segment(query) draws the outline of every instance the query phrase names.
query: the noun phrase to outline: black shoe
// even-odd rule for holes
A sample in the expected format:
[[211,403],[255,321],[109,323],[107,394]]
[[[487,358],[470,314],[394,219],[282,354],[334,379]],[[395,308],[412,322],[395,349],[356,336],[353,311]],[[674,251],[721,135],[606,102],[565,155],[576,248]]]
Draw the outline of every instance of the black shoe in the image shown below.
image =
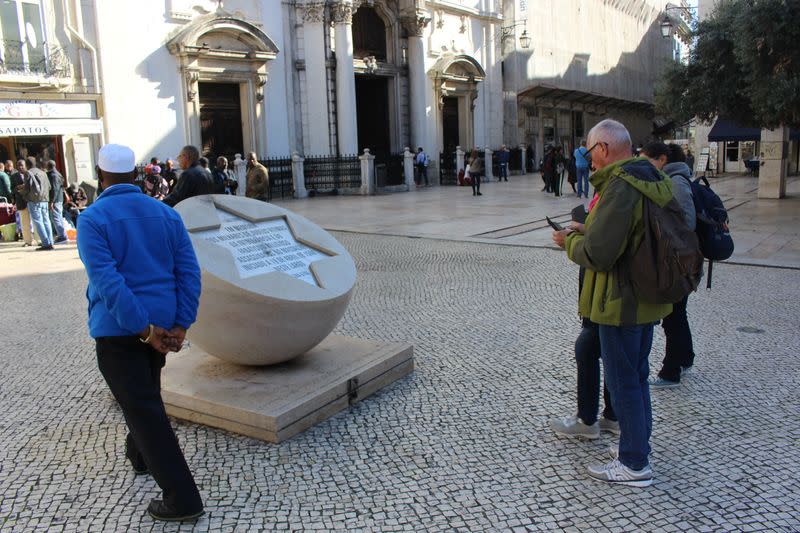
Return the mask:
[[481,192],[477,192],[477,195],[480,196],[483,194]]
[[66,237],[60,237],[55,240],[55,244],[58,244],[63,243],[68,241],[68,238]]
[[196,511],[185,512],[173,510],[162,501],[163,500],[155,499],[148,505],[148,513],[154,520],[169,521],[180,521],[196,519],[205,513],[202,507],[200,510]]
[[43,251],[52,250],[54,249],[53,245],[43,245],[36,248],[36,251]]

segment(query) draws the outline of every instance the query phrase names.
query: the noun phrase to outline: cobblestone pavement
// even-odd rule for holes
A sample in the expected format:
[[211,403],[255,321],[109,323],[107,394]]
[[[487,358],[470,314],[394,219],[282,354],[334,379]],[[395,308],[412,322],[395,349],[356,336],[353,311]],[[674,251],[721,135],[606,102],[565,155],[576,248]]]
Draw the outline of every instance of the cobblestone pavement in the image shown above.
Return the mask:
[[[427,531],[561,530],[574,531],[799,531],[800,398],[797,392],[799,291],[796,271],[725,264],[716,266],[712,291],[700,290],[689,302],[698,359],[679,389],[654,391],[653,465],[657,481],[647,489],[612,487],[586,479],[585,464],[607,460],[610,437],[587,443],[557,437],[547,429],[548,417],[575,412],[573,348],[579,325],[575,312],[577,270],[561,253],[546,249],[399,237],[337,233],[337,237],[353,253],[359,272],[356,294],[337,332],[360,337],[413,342],[418,366],[415,373],[279,446],[198,425],[175,421],[177,433],[205,499],[207,514],[195,524],[161,525],[145,517],[146,504],[160,493],[150,476],[135,477],[123,457],[124,422],[98,371],[85,326],[84,275],[80,269],[24,268],[18,252],[0,248],[0,280],[5,298],[0,361],[0,531],[247,531],[272,530]],[[74,261],[74,247],[51,253],[46,260]],[[663,357],[663,338],[658,328],[651,362]]]

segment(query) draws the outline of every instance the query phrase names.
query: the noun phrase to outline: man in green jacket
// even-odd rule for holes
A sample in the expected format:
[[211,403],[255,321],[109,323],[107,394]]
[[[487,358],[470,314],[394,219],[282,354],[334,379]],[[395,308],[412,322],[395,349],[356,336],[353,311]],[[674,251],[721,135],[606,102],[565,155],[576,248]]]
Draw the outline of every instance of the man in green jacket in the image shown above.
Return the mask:
[[654,324],[671,312],[672,304],[650,304],[641,300],[632,286],[628,259],[639,246],[644,232],[642,205],[645,197],[663,208],[672,198],[671,183],[644,157],[631,158],[631,141],[628,131],[621,123],[608,119],[599,123],[589,132],[588,142],[595,172],[589,180],[600,197],[583,225],[573,224],[572,228],[553,233],[553,241],[566,250],[570,260],[587,269],[579,300],[579,314],[600,325],[599,330],[605,378],[620,425],[620,439],[618,458],[605,465],[590,466],[587,473],[596,480],[642,487],[649,486],[653,479],[649,459],[652,418],[648,381],[649,369],[648,355],[651,349]]

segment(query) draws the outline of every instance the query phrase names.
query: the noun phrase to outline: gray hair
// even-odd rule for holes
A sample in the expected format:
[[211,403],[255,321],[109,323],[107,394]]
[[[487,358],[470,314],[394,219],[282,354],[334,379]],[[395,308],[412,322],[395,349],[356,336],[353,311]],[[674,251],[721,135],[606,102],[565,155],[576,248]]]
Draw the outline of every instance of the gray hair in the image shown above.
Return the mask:
[[588,137],[592,138],[595,143],[598,142],[598,136],[602,141],[607,142],[612,149],[630,149],[631,143],[630,134],[623,124],[612,119],[604,119],[593,127],[589,132]]
[[49,170],[52,170],[56,168],[56,162],[53,160],[48,160],[46,164],[46,168]]

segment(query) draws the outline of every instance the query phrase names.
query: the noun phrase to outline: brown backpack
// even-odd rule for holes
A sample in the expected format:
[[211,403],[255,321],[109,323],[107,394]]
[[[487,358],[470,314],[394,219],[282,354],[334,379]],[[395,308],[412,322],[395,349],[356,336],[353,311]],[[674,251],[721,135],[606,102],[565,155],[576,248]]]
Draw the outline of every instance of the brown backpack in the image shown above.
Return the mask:
[[630,275],[634,287],[643,301],[654,304],[677,303],[696,289],[700,281],[702,273],[703,258],[696,233],[689,228],[685,221],[684,214],[674,198],[662,208],[643,195],[642,208],[643,212],[644,234],[638,249],[631,255],[629,263]]

